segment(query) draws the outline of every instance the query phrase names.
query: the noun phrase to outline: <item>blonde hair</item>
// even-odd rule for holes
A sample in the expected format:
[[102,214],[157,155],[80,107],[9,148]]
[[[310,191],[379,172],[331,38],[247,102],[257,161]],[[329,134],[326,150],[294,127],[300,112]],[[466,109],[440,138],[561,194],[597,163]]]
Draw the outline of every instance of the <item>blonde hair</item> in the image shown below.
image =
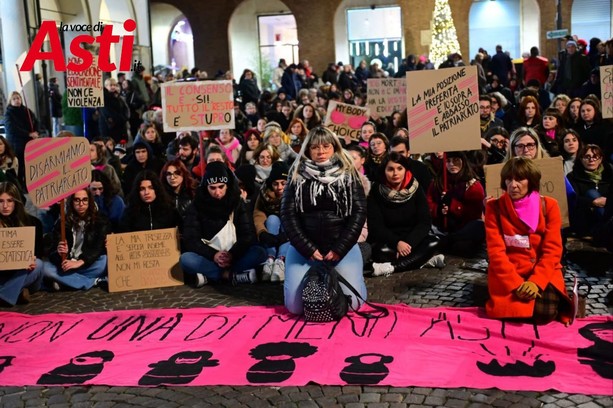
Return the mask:
[[300,164],[307,160],[311,160],[311,158],[307,155],[310,145],[332,144],[334,148],[334,155],[339,159],[343,172],[348,173],[356,180],[361,180],[353,164],[353,159],[342,146],[336,134],[327,128],[319,126],[308,132],[302,145],[301,149],[290,170],[291,177],[289,182],[296,182],[299,177]]
[[511,134],[509,144],[509,148],[506,155],[505,162],[514,157],[519,157],[514,153],[515,146],[519,139],[525,136],[529,136],[533,139],[536,144],[536,154],[533,160],[536,160],[544,158],[548,158],[549,156],[542,146],[539,138],[536,132],[532,128],[526,127],[520,127]]

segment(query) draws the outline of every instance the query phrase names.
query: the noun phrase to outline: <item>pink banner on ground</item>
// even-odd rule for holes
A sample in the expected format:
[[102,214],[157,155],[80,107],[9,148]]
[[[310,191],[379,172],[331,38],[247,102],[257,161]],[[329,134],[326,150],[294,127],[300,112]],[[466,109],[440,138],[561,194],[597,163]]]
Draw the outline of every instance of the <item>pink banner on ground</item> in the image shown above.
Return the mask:
[[557,322],[542,326],[495,321],[485,317],[481,308],[439,308],[419,309],[401,305],[392,305],[388,318],[370,320],[351,314],[337,323],[307,323],[286,313],[282,307],[243,307],[204,309],[176,309],[119,311],[78,314],[25,315],[14,313],[0,313],[0,386],[100,384],[120,386],[197,385],[304,385],[310,382],[326,385],[362,384],[401,386],[491,388],[542,391],[551,389],[571,393],[612,395],[613,391],[613,318],[602,316],[580,319],[567,328]]

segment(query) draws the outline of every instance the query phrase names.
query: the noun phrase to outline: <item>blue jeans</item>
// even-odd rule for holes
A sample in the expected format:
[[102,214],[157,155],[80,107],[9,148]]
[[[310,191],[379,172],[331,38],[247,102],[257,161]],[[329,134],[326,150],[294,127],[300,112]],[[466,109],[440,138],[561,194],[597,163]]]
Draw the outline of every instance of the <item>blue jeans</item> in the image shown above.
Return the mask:
[[[221,279],[223,270],[213,261],[193,252],[187,252],[180,255],[180,264],[183,271],[187,274],[193,275],[200,273],[204,275],[211,281],[218,281]],[[235,273],[239,273],[249,269],[255,268],[266,260],[266,253],[263,247],[256,246],[251,246],[242,257],[234,261],[230,269]]]
[[[604,218],[604,207],[593,207],[592,210],[594,215],[596,219],[593,221],[598,222],[598,221],[602,222]],[[592,201],[598,198],[602,197],[602,196],[599,190],[595,189],[590,189],[586,191],[585,196],[591,199]]]
[[[265,223],[265,226],[268,232],[273,235],[278,235],[282,228],[281,221],[279,217],[275,215],[269,215]],[[267,255],[270,257],[274,257],[276,258],[281,256],[286,257],[290,244],[288,240],[287,242],[283,244],[278,247],[266,247]]]
[[53,263],[47,261],[44,262],[43,273],[44,277],[48,278],[70,288],[87,290],[93,287],[95,282],[96,278],[100,278],[106,275],[107,263],[107,255],[101,255],[98,259],[88,266],[69,271],[68,273],[60,272],[62,270]]
[[[284,294],[285,306],[289,312],[298,315],[303,314],[302,294],[304,277],[310,268],[319,261],[315,261],[304,258],[291,244],[286,257],[286,265],[284,287]],[[339,262],[334,265],[339,274],[345,278],[357,291],[365,301],[367,298],[367,292],[363,276],[363,261],[359,247],[356,243],[351,249]],[[344,293],[351,296],[351,307],[356,310],[361,306],[361,303],[351,291],[342,284],[342,289]]]
[[36,267],[31,271],[24,270],[6,271],[0,271],[0,298],[11,305],[15,305],[17,301],[22,289],[27,287],[33,291],[40,290],[42,279],[43,261],[39,259],[35,259]]

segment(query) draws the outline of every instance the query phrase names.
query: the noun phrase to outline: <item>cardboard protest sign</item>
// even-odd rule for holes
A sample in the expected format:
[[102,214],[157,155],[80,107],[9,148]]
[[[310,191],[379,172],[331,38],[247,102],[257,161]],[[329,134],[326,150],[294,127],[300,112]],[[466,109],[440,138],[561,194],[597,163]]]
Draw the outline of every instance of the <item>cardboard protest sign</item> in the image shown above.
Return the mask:
[[480,140],[477,69],[473,66],[432,70],[412,71],[407,74],[407,94],[409,135],[412,153],[446,152],[481,149]]
[[613,118],[613,66],[609,65],[607,66],[601,66],[600,69],[601,93],[602,110],[602,114],[603,118]]
[[164,132],[230,129],[235,127],[233,86],[231,81],[217,81],[171,82],[162,84],[162,106],[164,117]]
[[30,197],[36,206],[43,208],[47,207],[71,195],[75,192],[89,186],[91,178],[90,146],[88,140],[83,137],[66,137],[62,138],[42,138],[33,140],[27,143],[25,151],[25,171],[26,183]]
[[176,228],[164,229],[118,234],[111,234],[107,236],[107,248],[109,291],[114,292],[183,285],[183,275],[179,263],[180,252],[178,242]]
[[367,105],[373,115],[382,116],[389,116],[396,111],[401,112],[407,109],[407,103],[406,78],[373,78],[367,80]]
[[35,257],[34,251],[35,245],[35,227],[29,227],[5,228],[0,228],[0,271],[5,271],[25,269],[31,264]]
[[[102,71],[98,66],[97,61],[98,57],[93,55],[93,62],[90,68],[82,71],[67,70],[67,90],[66,88],[68,107],[104,107],[102,75]],[[77,57],[70,57],[68,62],[82,63],[82,59]]]
[[338,102],[330,100],[326,117],[324,124],[327,128],[336,133],[338,137],[344,138],[348,137],[355,140],[358,140],[360,136],[360,129],[363,123],[369,120],[370,114],[369,108],[361,107]]
[[[570,226],[565,177],[563,169],[563,162],[561,157],[550,158],[534,160],[534,163],[541,172],[541,177],[540,194],[544,196],[548,196],[557,200],[561,212],[562,224],[562,228]],[[504,191],[500,185],[500,173],[505,163],[489,165],[484,166],[486,183],[486,196],[491,196],[498,198]]]

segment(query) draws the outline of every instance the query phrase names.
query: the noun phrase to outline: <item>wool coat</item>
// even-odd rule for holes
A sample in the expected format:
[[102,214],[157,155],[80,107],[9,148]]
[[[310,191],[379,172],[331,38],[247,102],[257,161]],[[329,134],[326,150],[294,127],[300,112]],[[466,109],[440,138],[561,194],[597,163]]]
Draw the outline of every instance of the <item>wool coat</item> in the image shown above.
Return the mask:
[[[488,289],[490,297],[486,304],[486,313],[491,318],[532,318],[534,310],[535,300],[523,301],[514,292],[524,281],[530,281],[536,284],[542,293],[550,283],[559,293],[562,302],[572,303],[567,295],[560,261],[563,249],[561,234],[561,215],[556,199],[544,197],[545,214],[541,204],[538,225],[533,233],[529,233],[529,227],[518,217],[509,194],[504,193],[500,198],[489,201],[486,206],[485,219],[487,249],[489,258],[488,279]],[[564,323],[570,321],[571,317],[568,313],[562,313],[557,318]],[[528,237],[529,248],[522,247],[521,237]]]

